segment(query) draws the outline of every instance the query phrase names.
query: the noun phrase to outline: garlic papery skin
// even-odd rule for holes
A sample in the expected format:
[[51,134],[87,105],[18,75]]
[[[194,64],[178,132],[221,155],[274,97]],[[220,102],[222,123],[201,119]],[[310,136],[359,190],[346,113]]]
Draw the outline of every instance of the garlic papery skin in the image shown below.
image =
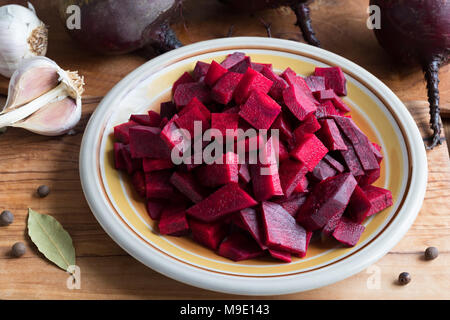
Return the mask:
[[[83,92],[84,80],[75,72],[65,71],[50,59],[43,57],[34,57],[23,62],[16,71],[11,79],[8,98],[7,102],[3,110],[0,114],[0,127],[9,126],[20,127],[42,135],[60,135],[65,133],[71,129],[78,123],[81,116],[82,103],[81,98]],[[44,68],[51,76],[50,68],[58,75],[58,80],[56,84],[51,81],[46,81],[42,84],[36,80],[36,76],[34,72],[40,73]],[[28,95],[28,90],[34,91],[33,95]],[[26,101],[25,104],[17,103],[20,101]],[[54,87],[50,89],[52,83]],[[30,102],[30,97],[34,97]],[[51,79],[50,76],[45,79]]]
[[0,74],[6,77],[10,78],[23,60],[35,56],[45,56],[47,51],[48,39],[48,31],[44,23],[38,18],[32,5],[28,3],[28,8],[18,5],[7,5],[0,7]]

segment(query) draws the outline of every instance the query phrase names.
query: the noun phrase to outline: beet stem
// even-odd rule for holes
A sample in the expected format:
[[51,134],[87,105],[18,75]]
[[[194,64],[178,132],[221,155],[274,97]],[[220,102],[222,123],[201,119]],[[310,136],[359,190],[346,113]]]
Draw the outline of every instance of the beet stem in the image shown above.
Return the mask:
[[303,36],[307,43],[315,46],[320,47],[320,41],[316,38],[314,30],[312,26],[310,14],[310,10],[307,4],[303,3],[291,4],[291,8],[296,15],[297,19],[296,25],[299,26],[303,34]]
[[434,57],[431,61],[422,68],[425,74],[425,78],[427,82],[428,98],[429,103],[430,107],[430,122],[433,133],[431,137],[431,142],[426,149],[433,149],[436,145],[441,144],[440,136],[441,132],[440,119],[440,109],[439,104],[440,100],[439,91],[439,69],[442,62],[442,58],[438,57]]

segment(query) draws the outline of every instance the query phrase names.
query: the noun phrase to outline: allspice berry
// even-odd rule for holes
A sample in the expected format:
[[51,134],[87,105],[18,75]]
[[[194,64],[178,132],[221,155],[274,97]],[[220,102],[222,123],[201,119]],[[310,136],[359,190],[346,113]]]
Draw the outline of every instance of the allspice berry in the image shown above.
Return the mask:
[[0,215],[0,226],[7,226],[13,223],[14,219],[14,215],[8,210],[4,210]]
[[424,255],[426,260],[432,260],[438,257],[439,253],[438,249],[435,247],[429,247],[425,250]]
[[18,258],[19,257],[23,256],[26,252],[26,248],[25,244],[21,242],[16,242],[12,247],[12,248],[11,252],[13,256]]
[[411,277],[409,273],[407,272],[401,272],[399,276],[398,281],[400,285],[404,285],[408,284],[411,280]]
[[41,185],[37,190],[37,195],[38,193],[39,197],[43,198],[47,196],[50,192],[50,188],[49,187],[45,185]]

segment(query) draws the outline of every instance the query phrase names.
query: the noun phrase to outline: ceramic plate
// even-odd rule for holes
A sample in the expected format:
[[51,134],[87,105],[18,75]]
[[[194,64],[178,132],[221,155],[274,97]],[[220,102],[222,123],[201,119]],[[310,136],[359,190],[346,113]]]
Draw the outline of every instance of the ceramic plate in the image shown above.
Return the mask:
[[[190,45],[170,52],[153,59],[131,73],[110,91],[97,108],[90,120],[83,138],[80,157],[80,172],[83,190],[92,211],[106,232],[128,253],[149,267],[167,276],[191,285],[211,290],[235,294],[258,295],[273,295],[304,291],[327,285],[351,276],[372,264],[393,248],[410,227],[422,205],[427,181],[427,165],[425,151],[420,133],[413,119],[406,108],[390,89],[368,72],[350,61],[322,49],[296,42],[278,39],[246,37],[211,40]],[[115,170],[113,164],[113,127],[128,120],[131,113],[143,113],[151,109],[159,112],[160,102],[169,100],[173,83],[183,72],[193,70],[196,61],[223,60],[226,55],[236,51],[245,52],[255,62],[271,63],[275,71],[282,71],[288,66],[301,75],[310,75],[316,66],[340,66],[346,75],[348,86],[348,95],[344,100],[351,107],[354,120],[372,140],[382,146],[385,157],[382,164],[381,176],[375,185],[392,190],[394,205],[365,221],[366,229],[357,245],[351,248],[345,248],[318,241],[311,245],[305,258],[294,258],[292,263],[279,263],[268,258],[234,262],[219,256],[189,239],[158,235],[156,224],[147,215],[144,201],[135,194],[126,175]]]

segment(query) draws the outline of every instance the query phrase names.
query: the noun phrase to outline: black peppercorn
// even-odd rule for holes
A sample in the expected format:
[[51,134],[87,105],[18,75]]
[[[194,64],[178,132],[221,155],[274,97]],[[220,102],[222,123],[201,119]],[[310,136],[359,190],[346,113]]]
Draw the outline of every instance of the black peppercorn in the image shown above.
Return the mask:
[[404,272],[400,273],[398,280],[399,284],[404,285],[408,284],[411,280],[411,277],[409,273],[407,272]]
[[49,187],[45,185],[41,185],[37,190],[37,192],[39,196],[39,197],[43,198],[47,196],[50,192],[50,188]]

